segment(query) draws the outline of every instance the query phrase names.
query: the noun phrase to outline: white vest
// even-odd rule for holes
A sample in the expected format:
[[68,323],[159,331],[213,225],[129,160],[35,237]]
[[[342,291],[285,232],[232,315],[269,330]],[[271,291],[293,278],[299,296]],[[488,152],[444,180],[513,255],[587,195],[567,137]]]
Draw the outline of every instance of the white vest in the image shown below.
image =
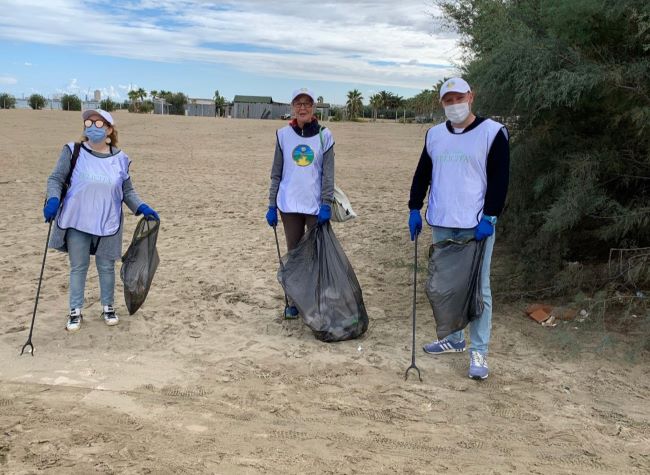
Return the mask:
[[[82,146],[74,169],[71,178],[71,183],[64,199],[62,208],[57,223],[60,229],[71,228],[97,236],[112,236],[120,229],[122,214],[123,182],[129,178],[128,172],[130,163],[128,156],[122,151],[109,157],[101,158],[94,156]],[[72,151],[75,143],[71,143],[67,145]]]
[[290,125],[277,130],[277,139],[283,154],[283,170],[277,197],[277,206],[284,213],[299,213],[313,215],[317,215],[321,204],[322,172],[324,152],[330,149],[334,143],[333,138],[329,129],[323,129],[320,134],[310,137],[303,137],[297,134]]
[[426,218],[429,225],[453,228],[471,228],[476,226],[481,219],[487,187],[487,176],[486,167],[488,153],[497,134],[504,126],[490,119],[486,119],[471,131],[460,134],[452,134],[447,128],[445,122],[429,129],[426,136],[426,149],[432,161],[432,176]]

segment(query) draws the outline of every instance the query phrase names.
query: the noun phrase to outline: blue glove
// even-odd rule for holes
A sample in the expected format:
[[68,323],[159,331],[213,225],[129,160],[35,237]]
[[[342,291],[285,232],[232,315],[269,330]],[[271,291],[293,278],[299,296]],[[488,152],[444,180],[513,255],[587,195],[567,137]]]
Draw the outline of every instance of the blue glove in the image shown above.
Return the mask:
[[324,204],[320,207],[317,220],[318,224],[322,224],[330,220],[331,216],[331,209],[330,205],[326,204]]
[[494,233],[494,226],[487,217],[483,217],[475,229],[475,238],[477,241],[481,241],[486,238],[490,236]]
[[413,241],[415,240],[415,236],[420,234],[422,227],[422,219],[419,210],[410,210],[409,223],[409,227],[411,239]]
[[58,210],[60,204],[60,200],[55,197],[51,197],[53,198],[48,199],[43,209],[44,219],[45,217],[45,222],[50,222],[55,217]]
[[277,226],[278,222],[277,206],[269,206],[266,215],[266,219],[269,226],[273,227]]
[[160,218],[157,212],[147,205],[148,204],[142,203],[138,208],[136,212],[136,216],[137,215],[143,214],[146,219],[152,219],[160,222]]

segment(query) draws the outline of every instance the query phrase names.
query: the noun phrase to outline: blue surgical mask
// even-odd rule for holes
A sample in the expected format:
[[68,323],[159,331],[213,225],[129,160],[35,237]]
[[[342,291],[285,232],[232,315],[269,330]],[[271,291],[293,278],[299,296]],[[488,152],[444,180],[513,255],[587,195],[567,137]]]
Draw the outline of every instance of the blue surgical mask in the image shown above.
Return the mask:
[[106,138],[107,129],[102,128],[98,128],[94,124],[89,127],[85,128],[85,134],[91,142],[96,143],[100,142]]

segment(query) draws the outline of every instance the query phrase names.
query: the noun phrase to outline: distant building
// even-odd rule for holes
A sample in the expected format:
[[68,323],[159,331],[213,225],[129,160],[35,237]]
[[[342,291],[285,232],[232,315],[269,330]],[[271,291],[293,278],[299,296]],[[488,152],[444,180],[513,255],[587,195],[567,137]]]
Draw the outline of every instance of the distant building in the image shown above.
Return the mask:
[[154,107],[153,114],[169,115],[171,106],[164,98],[154,98],[152,102],[153,102]]
[[318,103],[315,105],[316,109],[316,114],[319,119],[324,120],[328,120],[328,119],[330,115],[330,109],[331,107],[329,103]]
[[101,91],[99,90],[95,90],[94,93],[94,101],[100,102],[101,100]]
[[216,109],[215,105],[214,100],[210,99],[192,98],[188,98],[188,102],[185,108],[185,115],[190,116],[215,117],[216,113]]
[[291,108],[289,104],[279,103],[273,102],[272,96],[254,96],[236,95],[233,100],[233,104],[231,114],[233,118],[266,119],[280,119],[282,115],[291,113]]

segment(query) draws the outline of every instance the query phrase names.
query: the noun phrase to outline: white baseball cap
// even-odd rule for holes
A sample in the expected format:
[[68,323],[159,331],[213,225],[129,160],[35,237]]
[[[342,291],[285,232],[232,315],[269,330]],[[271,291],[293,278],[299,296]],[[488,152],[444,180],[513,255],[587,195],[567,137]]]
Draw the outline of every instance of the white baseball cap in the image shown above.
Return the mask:
[[87,119],[91,116],[95,114],[99,115],[105,119],[110,125],[115,125],[112,115],[108,112],[104,110],[100,109],[90,109],[82,111],[82,115],[83,121]]
[[316,100],[316,97],[314,93],[311,89],[307,88],[301,88],[293,91],[291,101],[292,103],[298,96],[302,95],[306,95],[310,97],[315,104]]
[[469,85],[464,79],[459,77],[455,77],[449,79],[444,82],[440,88],[440,99],[442,99],[445,94],[450,92],[465,93],[472,91]]

